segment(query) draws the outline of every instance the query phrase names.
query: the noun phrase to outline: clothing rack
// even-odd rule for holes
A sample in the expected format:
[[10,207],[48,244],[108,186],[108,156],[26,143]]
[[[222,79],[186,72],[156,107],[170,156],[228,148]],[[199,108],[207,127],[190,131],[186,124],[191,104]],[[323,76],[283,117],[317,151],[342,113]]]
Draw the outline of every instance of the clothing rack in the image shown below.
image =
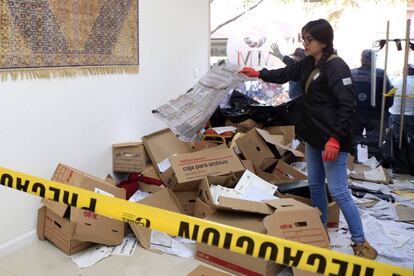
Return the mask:
[[[384,77],[382,93],[381,116],[379,147],[382,148],[383,132],[384,122],[385,106],[385,102],[387,82],[388,53],[389,49],[389,42],[393,41],[397,43],[397,49],[402,50],[401,44],[398,44],[398,42],[410,42],[405,44],[405,49],[403,69],[403,80],[401,100],[400,115],[400,127],[399,148],[401,149],[402,145],[404,125],[404,114],[406,102],[407,94],[407,85],[408,65],[408,61],[409,49],[414,50],[414,43],[410,43],[414,40],[410,38],[410,31],[411,21],[412,20],[408,19],[406,25],[406,37],[403,39],[389,39],[389,30],[390,22],[387,20],[386,39],[376,40],[373,44],[373,52],[379,52],[385,45],[385,54]],[[376,70],[371,70],[371,106],[377,106],[375,101],[376,97]],[[372,60],[372,64],[371,68],[376,68],[376,55],[371,55]],[[376,44],[379,44],[380,48],[377,50],[374,49]]]

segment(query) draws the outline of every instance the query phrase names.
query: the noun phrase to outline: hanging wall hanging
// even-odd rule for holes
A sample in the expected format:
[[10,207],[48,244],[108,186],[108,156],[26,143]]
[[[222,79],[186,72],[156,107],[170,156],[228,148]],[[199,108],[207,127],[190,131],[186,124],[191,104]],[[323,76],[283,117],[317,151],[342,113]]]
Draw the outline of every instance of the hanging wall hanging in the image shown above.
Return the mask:
[[137,73],[139,64],[138,45],[138,0],[0,0],[0,75],[3,80],[20,78],[39,78],[62,77],[78,75],[88,75],[126,73]]

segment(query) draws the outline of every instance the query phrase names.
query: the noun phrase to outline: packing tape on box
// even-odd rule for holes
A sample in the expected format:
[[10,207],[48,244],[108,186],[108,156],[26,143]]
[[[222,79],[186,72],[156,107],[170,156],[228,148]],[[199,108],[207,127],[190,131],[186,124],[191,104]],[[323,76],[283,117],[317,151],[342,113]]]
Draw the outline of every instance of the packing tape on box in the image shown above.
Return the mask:
[[327,275],[366,275],[413,276],[414,272],[407,269],[326,249],[233,227],[157,208],[95,193],[87,190],[18,172],[0,167],[0,184],[7,187],[79,208],[128,223],[136,224],[174,236],[179,236],[199,242],[225,249],[238,253],[268,260],[281,264]]

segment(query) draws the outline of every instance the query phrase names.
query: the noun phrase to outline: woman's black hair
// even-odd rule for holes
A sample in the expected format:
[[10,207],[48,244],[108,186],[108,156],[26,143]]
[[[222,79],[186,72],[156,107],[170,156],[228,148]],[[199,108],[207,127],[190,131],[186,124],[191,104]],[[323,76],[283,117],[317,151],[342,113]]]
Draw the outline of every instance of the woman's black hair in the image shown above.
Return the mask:
[[318,65],[319,66],[321,75],[325,74],[325,69],[328,59],[331,55],[335,53],[333,46],[334,33],[332,27],[328,21],[323,19],[320,19],[308,22],[302,29],[302,35],[307,33],[314,39],[326,45],[326,46],[323,50],[323,54],[320,61]]

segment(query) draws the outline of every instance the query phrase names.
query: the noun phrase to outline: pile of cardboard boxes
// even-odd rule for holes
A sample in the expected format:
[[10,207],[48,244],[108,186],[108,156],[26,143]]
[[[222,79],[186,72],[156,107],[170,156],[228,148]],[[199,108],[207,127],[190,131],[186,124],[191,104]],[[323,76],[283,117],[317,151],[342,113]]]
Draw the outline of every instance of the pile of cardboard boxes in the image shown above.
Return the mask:
[[[306,180],[306,175],[291,165],[293,162],[304,161],[303,145],[299,144],[293,147],[292,142],[295,136],[293,126],[262,128],[246,127],[236,135],[231,144],[216,145],[209,142],[186,143],[181,141],[168,128],[143,137],[141,142],[113,145],[113,171],[118,172],[141,173],[145,176],[161,180],[165,186],[154,186],[137,183],[139,189],[152,194],[138,202],[155,207],[257,232],[327,248],[329,244],[327,235],[319,217],[320,211],[310,206],[310,199],[289,193],[283,194],[277,192],[277,187],[293,182]],[[56,202],[43,200],[44,206],[39,210],[38,233],[40,238],[49,240],[66,253],[71,254],[81,251],[94,243],[112,245],[121,244],[127,226],[120,222]],[[282,267],[274,263],[197,243],[195,255],[198,260],[236,274],[255,275],[272,275]],[[59,163],[52,180],[111,196],[125,198],[125,190],[118,188],[111,178],[102,180]],[[232,197],[220,196],[214,201],[211,188],[213,184],[228,189],[234,189],[246,171],[260,178],[274,189],[276,198],[260,201]],[[137,225],[129,225],[142,247],[150,250],[151,230]],[[329,226],[338,226],[339,210],[334,201],[329,204]]]

